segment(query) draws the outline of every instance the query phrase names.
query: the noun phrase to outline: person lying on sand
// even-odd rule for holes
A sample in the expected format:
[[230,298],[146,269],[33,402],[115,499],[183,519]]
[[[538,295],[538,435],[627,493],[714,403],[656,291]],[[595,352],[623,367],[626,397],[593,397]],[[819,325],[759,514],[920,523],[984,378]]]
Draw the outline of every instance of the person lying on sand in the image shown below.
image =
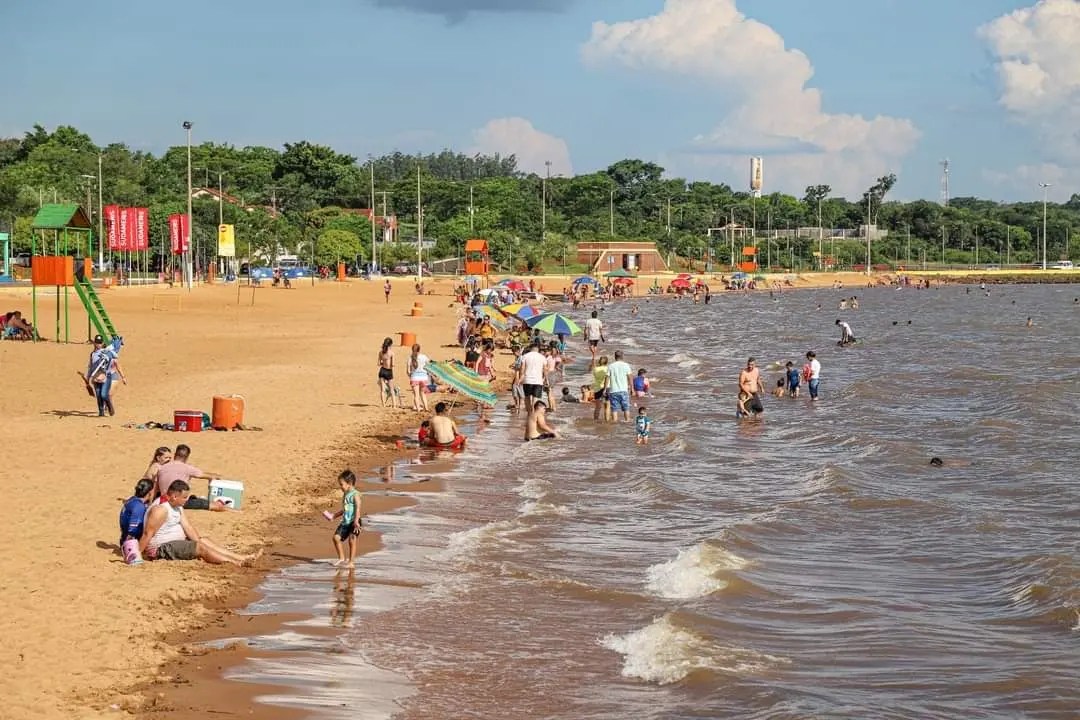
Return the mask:
[[139,542],[139,549],[142,556],[151,560],[190,560],[199,559],[212,564],[233,564],[239,566],[250,567],[261,556],[261,552],[245,555],[232,552],[201,536],[187,520],[183,508],[190,495],[190,487],[184,480],[174,480],[167,489],[164,502],[151,506],[146,515],[142,536]]

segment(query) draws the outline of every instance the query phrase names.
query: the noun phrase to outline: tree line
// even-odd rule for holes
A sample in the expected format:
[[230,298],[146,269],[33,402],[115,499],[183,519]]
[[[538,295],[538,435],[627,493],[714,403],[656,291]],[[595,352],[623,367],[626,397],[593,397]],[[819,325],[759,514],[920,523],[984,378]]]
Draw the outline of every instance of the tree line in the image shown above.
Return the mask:
[[[726,184],[667,177],[661,165],[637,159],[623,159],[600,171],[569,177],[545,177],[519,170],[515,156],[466,155],[448,150],[426,155],[393,154],[362,159],[301,140],[278,149],[207,142],[191,146],[194,187],[221,188],[226,198],[220,208],[225,222],[236,225],[238,255],[268,261],[279,253],[296,252],[321,264],[340,260],[368,262],[371,254],[371,224],[367,218],[374,184],[374,215],[398,218],[400,244],[378,245],[382,264],[415,257],[413,245],[421,217],[425,239],[435,241],[434,257],[456,257],[467,237],[487,238],[497,261],[531,269],[573,254],[574,242],[594,240],[653,240],[666,252],[681,258],[727,260],[733,233],[719,228],[739,225],[738,241],[755,234],[763,262],[767,252],[774,266],[816,267],[820,224],[823,254],[841,266],[865,261],[865,242],[857,238],[867,219],[887,234],[872,241],[873,262],[1026,263],[1041,261],[1042,201],[1004,203],[972,197],[953,198],[948,206],[925,200],[902,202],[888,199],[897,177],[880,177],[856,200],[835,197],[827,183],[807,187],[801,198],[777,192],[755,198]],[[167,216],[186,211],[187,147],[174,145],[159,156],[117,143],[101,146],[73,126],[60,126],[51,132],[38,125],[19,138],[0,139],[0,228],[12,229],[15,250],[29,249],[31,219],[42,203],[57,201],[88,203],[97,212],[99,157],[104,204],[150,207],[152,248],[167,246]],[[1080,226],[1080,193],[1065,203],[1046,205],[1047,253],[1051,261],[1068,258],[1073,229]],[[220,203],[210,195],[194,200],[194,241],[205,262],[214,256]]]

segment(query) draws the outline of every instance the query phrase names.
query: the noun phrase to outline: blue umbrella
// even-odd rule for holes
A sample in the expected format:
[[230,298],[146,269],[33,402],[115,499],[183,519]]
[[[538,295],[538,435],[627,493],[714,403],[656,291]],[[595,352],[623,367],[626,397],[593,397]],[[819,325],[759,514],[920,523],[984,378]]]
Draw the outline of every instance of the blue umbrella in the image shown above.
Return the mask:
[[573,281],[572,285],[589,284],[593,284],[595,285],[600,283],[594,278],[589,276],[580,276]]

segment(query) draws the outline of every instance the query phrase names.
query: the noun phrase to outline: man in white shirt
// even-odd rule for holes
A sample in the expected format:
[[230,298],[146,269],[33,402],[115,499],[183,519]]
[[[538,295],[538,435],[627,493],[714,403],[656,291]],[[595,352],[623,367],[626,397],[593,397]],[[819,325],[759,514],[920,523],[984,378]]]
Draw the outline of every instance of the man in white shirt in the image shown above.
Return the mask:
[[520,371],[527,412],[525,440],[528,440],[530,426],[535,427],[535,422],[533,418],[536,402],[543,398],[548,359],[540,350],[541,345],[538,339],[532,343],[528,352],[520,357]]
[[598,311],[593,310],[591,316],[585,323],[585,338],[588,342],[592,358],[589,367],[590,370],[594,367],[599,343],[602,341],[606,342],[603,332],[603,323],[598,318]]
[[622,421],[630,421],[629,412],[630,407],[629,390],[633,375],[633,371],[629,364],[622,360],[622,352],[617,350],[614,354],[615,361],[608,365],[608,378],[607,393],[613,417],[618,423],[617,413],[622,412]]
[[821,368],[821,364],[816,358],[816,354],[812,351],[807,351],[806,356],[809,367],[809,373],[808,384],[811,401],[816,401],[818,398],[819,384]]

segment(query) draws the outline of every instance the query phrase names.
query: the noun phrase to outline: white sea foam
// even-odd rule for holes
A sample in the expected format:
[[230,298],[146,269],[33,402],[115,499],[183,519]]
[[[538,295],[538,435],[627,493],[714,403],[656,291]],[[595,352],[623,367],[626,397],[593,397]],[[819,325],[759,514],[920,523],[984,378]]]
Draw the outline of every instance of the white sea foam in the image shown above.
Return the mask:
[[620,344],[630,347],[637,348],[641,347],[638,341],[632,337],[628,337],[620,340]]
[[625,656],[621,673],[623,677],[634,678],[662,685],[678,682],[693,672],[700,670],[747,674],[761,671],[785,660],[746,649],[722,647],[687,629],[678,626],[668,614],[656,619],[648,626],[624,635],[610,634],[600,640],[601,645]]
[[570,510],[565,506],[555,504],[536,500],[528,500],[520,505],[517,510],[520,517],[566,516],[570,514]]
[[695,367],[701,364],[700,360],[690,355],[683,353],[677,353],[667,358],[667,362],[676,364],[678,367],[683,368]]
[[674,559],[647,568],[646,588],[654,595],[670,599],[691,599],[703,597],[726,587],[728,582],[718,575],[723,572],[742,569],[748,565],[748,560],[725,550],[705,543],[700,543],[689,548],[680,549]]
[[522,497],[536,500],[545,496],[551,491],[552,487],[550,481],[545,480],[538,478],[526,478],[517,490],[518,494]]
[[454,533],[449,536],[447,546],[435,559],[444,562],[466,560],[471,558],[486,545],[511,542],[508,537],[523,530],[514,520],[494,522]]

